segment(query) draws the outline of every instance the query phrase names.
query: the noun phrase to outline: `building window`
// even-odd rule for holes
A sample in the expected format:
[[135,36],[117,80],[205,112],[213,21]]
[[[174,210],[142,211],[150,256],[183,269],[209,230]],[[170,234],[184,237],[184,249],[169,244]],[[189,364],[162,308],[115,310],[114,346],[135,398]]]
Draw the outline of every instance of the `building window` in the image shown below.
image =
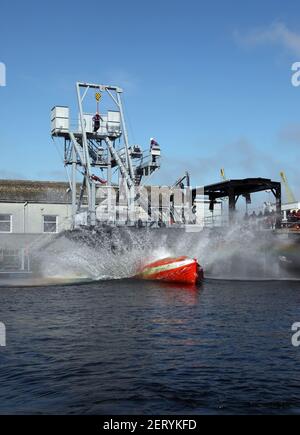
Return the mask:
[[0,214],[0,233],[8,233],[12,232],[12,216],[9,214]]
[[57,216],[51,215],[44,215],[43,218],[44,220],[43,225],[43,229],[44,233],[57,233],[57,226],[58,228],[57,221]]
[[2,271],[17,270],[21,269],[22,265],[21,264],[21,252],[20,250],[10,249],[0,249],[0,270]]

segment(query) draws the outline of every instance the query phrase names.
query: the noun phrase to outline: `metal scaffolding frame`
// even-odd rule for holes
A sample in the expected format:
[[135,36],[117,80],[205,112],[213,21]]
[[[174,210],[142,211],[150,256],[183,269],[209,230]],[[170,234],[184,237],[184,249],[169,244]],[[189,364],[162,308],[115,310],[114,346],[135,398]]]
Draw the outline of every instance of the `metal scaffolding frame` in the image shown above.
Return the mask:
[[[150,151],[150,156],[145,157],[139,146],[130,146],[123,108],[122,97],[123,90],[117,86],[77,82],[76,89],[80,126],[78,130],[72,131],[69,126],[61,129],[57,128],[52,129],[52,137],[64,137],[64,158],[65,166],[71,166],[72,172],[70,179],[70,187],[72,191],[72,227],[76,227],[76,216],[87,206],[87,225],[96,226],[96,191],[103,180],[94,174],[94,169],[106,170],[107,174],[105,182],[107,189],[107,199],[102,202],[107,204],[109,214],[111,210],[111,189],[119,189],[121,184],[125,183],[129,191],[128,200],[128,209],[132,205],[132,201],[138,197],[140,205],[148,214],[148,206],[144,208],[142,198],[136,195],[135,188],[142,184],[142,179],[148,179],[160,166],[159,157]],[[112,102],[115,111],[119,113],[120,121],[120,130],[109,131],[108,127],[99,131],[87,131],[84,107],[84,102],[90,90],[100,94],[106,93]],[[118,173],[118,185],[112,183],[112,171],[114,167]],[[77,175],[78,171],[83,175],[80,190],[77,189]],[[116,140],[122,137],[124,146],[117,147]],[[59,108],[63,106],[56,106],[52,109]]]

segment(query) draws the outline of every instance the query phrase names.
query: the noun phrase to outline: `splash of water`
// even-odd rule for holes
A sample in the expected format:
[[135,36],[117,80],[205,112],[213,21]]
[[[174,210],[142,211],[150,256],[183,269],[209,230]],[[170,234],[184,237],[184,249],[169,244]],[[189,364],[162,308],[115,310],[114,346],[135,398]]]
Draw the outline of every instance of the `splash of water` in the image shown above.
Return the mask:
[[178,256],[185,255],[196,258],[203,265],[207,276],[222,279],[277,279],[282,277],[282,271],[278,265],[280,242],[271,231],[256,231],[252,228],[241,225],[236,225],[229,228],[220,230],[207,230],[197,233],[187,233],[183,230],[177,229],[158,229],[102,228],[94,230],[78,230],[61,234],[47,246],[35,253],[35,258],[40,273],[45,277],[53,277],[99,279],[120,279],[134,276],[142,265],[155,260],[171,256]]
[[39,273],[44,277],[68,277],[94,279],[119,279],[134,276],[142,265],[153,260],[170,256],[171,252],[164,246],[165,236],[156,240],[152,231],[135,231],[124,228],[121,229],[115,228],[109,229],[102,229],[94,231],[86,230],[67,232],[59,236],[48,245],[46,249],[39,249],[34,255],[38,268]]

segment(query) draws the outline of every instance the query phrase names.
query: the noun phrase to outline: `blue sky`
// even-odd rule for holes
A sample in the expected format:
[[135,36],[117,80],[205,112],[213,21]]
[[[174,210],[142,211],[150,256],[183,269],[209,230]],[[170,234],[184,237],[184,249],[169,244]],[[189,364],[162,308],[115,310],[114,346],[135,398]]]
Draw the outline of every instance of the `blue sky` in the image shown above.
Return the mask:
[[0,87],[0,143],[1,149],[0,178],[64,179],[64,171],[58,152],[50,137],[50,110],[53,105],[75,105],[75,84],[76,80],[117,84],[123,87],[132,142],[148,147],[150,136],[156,137],[163,149],[163,166],[155,181],[171,184],[186,169],[191,170],[193,185],[219,181],[219,169],[224,166],[228,178],[259,176],[277,178],[281,169],[285,169],[292,188],[300,195],[298,176],[298,163],[300,156],[300,89],[291,86],[291,64],[300,60],[300,4],[296,1],[265,0],[246,2],[235,0],[206,1],[202,0],[170,0],[95,2],[61,1],[53,0],[49,2],[1,0],[0,60],[7,66],[7,87]]

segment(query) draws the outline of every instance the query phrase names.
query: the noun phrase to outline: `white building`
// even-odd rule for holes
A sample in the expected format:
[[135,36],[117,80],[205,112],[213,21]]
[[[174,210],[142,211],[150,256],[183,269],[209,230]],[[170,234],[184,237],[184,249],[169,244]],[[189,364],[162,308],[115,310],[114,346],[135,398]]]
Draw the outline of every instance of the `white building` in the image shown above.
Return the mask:
[[[67,182],[34,181],[26,180],[0,180],[0,244],[7,240],[11,240],[6,236],[19,236],[18,238],[22,240],[33,240],[38,236],[56,233],[71,228],[72,217],[71,198],[71,191]],[[196,210],[196,223],[200,224],[204,223],[204,226],[221,225],[223,213],[222,201],[217,201],[212,212],[209,209],[209,201],[204,198],[197,198],[195,202]],[[102,201],[108,196],[102,193],[106,190],[103,186],[99,188],[97,215],[98,221],[108,221],[107,205],[101,205]],[[145,210],[136,210],[137,217],[139,215],[145,219]],[[120,204],[117,212],[125,214],[124,207]],[[84,224],[84,212],[81,217]],[[83,204],[87,203],[84,199]]]
[[31,235],[52,233],[56,233],[62,230],[70,227],[71,217],[71,196],[68,183],[60,182],[49,182],[20,180],[0,180],[0,233],[2,237],[6,234]]
[[[72,201],[70,188],[68,182],[33,181],[27,180],[0,180],[0,272],[7,256],[15,264],[19,264],[19,268],[24,269],[24,252],[30,252],[32,247],[43,243],[44,239],[50,240],[57,233],[71,228],[72,222]],[[222,226],[222,201],[216,202],[213,212],[209,210],[209,200],[198,198],[195,204],[194,223],[203,226]],[[108,194],[106,186],[99,186],[96,197],[97,203],[97,219],[101,222],[115,223],[117,215],[126,225],[126,211],[120,202],[113,210],[113,217],[109,216],[106,199]],[[140,206],[136,206],[135,217],[147,223],[147,213]],[[86,225],[86,214],[84,210],[78,217],[78,224]],[[162,212],[152,207],[151,212],[156,218]],[[182,216],[182,208],[175,207],[177,216]],[[83,207],[87,203],[85,195],[83,197]],[[81,187],[78,184],[78,195]]]
[[70,228],[71,222],[71,194],[68,188],[68,183],[60,182],[49,182],[18,180],[0,180],[0,271],[9,267],[22,270],[26,270],[26,257],[24,253],[29,251],[36,242],[42,242],[44,238],[52,236],[60,231]]

